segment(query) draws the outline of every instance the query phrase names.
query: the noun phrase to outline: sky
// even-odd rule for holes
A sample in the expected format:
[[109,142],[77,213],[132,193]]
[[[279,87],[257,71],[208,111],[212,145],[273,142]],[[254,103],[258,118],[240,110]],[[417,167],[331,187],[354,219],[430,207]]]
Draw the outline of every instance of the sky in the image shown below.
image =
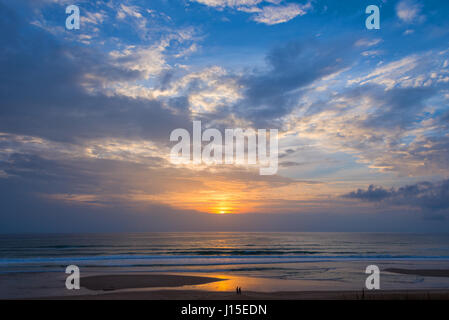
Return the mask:
[[[341,1],[319,0],[160,0],[142,1],[0,0],[0,233],[48,232],[239,231],[302,231],[445,232],[449,227],[449,2],[434,0],[351,0]],[[204,128],[234,128],[277,129],[279,133],[279,169],[276,175],[261,176],[255,166],[235,165],[175,164],[170,161],[170,133],[179,127],[191,131],[194,120],[201,121]],[[380,29],[368,30],[365,25],[367,5],[377,5],[380,9]],[[80,29],[66,29],[66,7],[73,4],[80,8]]]

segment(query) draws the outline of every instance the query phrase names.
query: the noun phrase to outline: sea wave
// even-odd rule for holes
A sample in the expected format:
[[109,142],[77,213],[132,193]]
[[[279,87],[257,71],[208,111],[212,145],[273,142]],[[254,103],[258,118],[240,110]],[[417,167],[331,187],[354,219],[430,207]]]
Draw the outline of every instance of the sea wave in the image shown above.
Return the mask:
[[166,261],[167,263],[171,261],[185,260],[186,264],[189,261],[215,261],[214,264],[223,264],[232,263],[232,261],[238,261],[239,263],[252,262],[280,262],[284,263],[293,262],[322,261],[339,261],[358,260],[362,261],[371,260],[449,260],[449,256],[425,256],[403,255],[307,255],[245,255],[240,254],[236,255],[106,255],[63,257],[43,257],[21,258],[0,258],[0,265],[19,264],[51,263],[76,262],[99,262],[136,261],[136,260],[157,262]]

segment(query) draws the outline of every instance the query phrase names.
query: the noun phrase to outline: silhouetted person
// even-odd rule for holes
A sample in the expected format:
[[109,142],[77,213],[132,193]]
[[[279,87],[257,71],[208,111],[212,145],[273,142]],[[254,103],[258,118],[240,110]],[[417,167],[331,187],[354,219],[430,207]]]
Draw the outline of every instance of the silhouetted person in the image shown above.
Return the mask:
[[236,287],[236,293],[238,296],[239,292],[239,287]]

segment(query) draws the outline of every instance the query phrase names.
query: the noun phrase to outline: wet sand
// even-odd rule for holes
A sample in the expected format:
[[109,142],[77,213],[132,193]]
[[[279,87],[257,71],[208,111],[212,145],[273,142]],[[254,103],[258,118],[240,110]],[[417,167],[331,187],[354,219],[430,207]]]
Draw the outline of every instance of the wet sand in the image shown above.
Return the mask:
[[[333,291],[294,291],[266,292],[244,291],[240,296],[232,291],[221,291],[183,290],[181,286],[203,284],[226,280],[212,277],[202,277],[178,275],[144,274],[102,275],[85,277],[81,278],[81,286],[94,291],[87,295],[74,295],[59,297],[47,297],[42,299],[81,300],[442,300],[449,300],[449,290],[390,290],[368,291],[364,290],[354,291],[337,290]],[[106,292],[104,291],[120,290],[115,292]],[[169,287],[174,289],[164,289]]]
[[412,275],[422,276],[439,277],[449,277],[449,269],[410,269],[392,268],[388,268],[383,271],[385,271],[399,274]]

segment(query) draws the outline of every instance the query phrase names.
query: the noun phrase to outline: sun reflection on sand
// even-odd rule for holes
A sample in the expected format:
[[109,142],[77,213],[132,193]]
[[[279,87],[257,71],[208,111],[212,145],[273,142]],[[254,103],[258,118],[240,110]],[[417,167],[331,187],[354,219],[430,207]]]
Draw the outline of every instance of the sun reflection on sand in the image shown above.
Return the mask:
[[[200,273],[201,276],[223,279],[222,281],[218,281],[205,284],[184,286],[176,289],[189,290],[198,290],[220,292],[235,292],[236,287],[241,287],[243,292],[245,291],[264,292],[290,291],[319,290],[329,289],[329,283],[325,281],[303,280],[288,280],[273,278],[259,278],[253,277],[237,276],[226,274],[206,274]],[[184,275],[199,276],[199,274],[182,274]]]
[[[173,275],[192,276],[198,276],[216,278],[221,279],[221,280],[199,285],[188,285],[176,287],[162,287],[140,288],[135,288],[116,290],[114,292],[131,292],[154,291],[166,290],[197,291],[224,292],[235,293],[237,287],[241,287],[243,295],[246,292],[287,292],[310,291],[321,291],[336,289],[344,289],[344,286],[335,287],[335,283],[327,281],[305,280],[287,280],[275,278],[262,278],[241,276],[237,276],[226,274],[204,273],[169,273]],[[350,289],[349,287],[345,289]]]

